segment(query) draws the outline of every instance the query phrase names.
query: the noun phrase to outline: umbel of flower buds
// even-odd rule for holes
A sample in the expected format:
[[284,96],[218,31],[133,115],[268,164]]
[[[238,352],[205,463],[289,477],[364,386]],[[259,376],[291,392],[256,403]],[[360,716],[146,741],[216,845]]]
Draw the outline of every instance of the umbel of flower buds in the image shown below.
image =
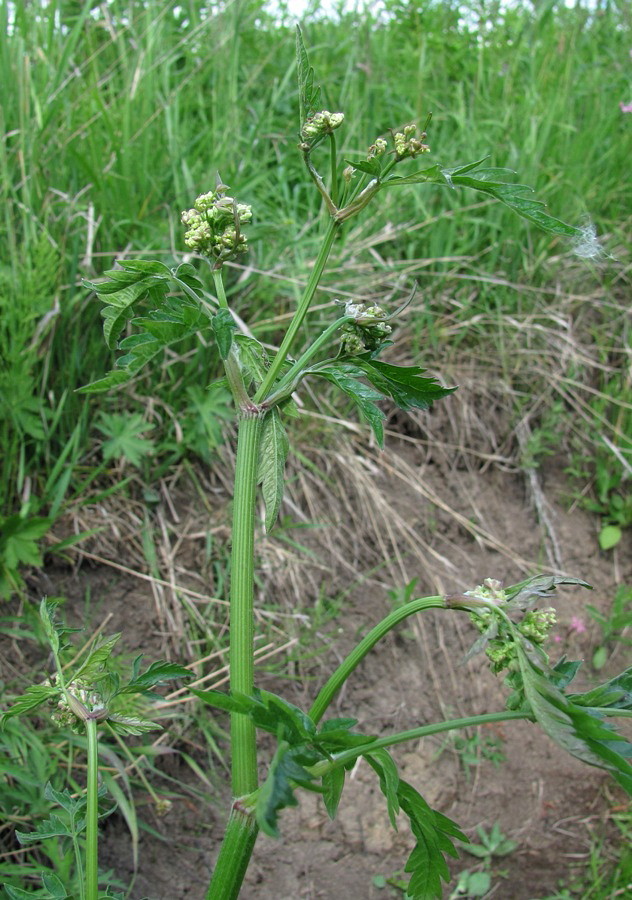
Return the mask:
[[394,133],[394,140],[396,159],[401,160],[407,158],[414,158],[418,155],[426,152],[430,152],[430,147],[422,141],[427,137],[426,132],[422,132],[418,138],[414,136],[418,127],[412,123],[404,127],[403,132]]
[[364,352],[377,349],[391,332],[393,328],[386,322],[387,314],[383,308],[377,305],[368,305],[361,303],[347,302],[345,306],[345,316],[354,316],[354,321],[346,324],[341,328],[341,341],[343,353],[347,355],[357,355]]
[[332,113],[327,110],[323,110],[308,117],[302,127],[301,132],[301,136],[304,141],[310,141],[325,135],[330,134],[341,125],[344,120],[344,114],[339,112],[337,113]]
[[188,229],[185,234],[185,243],[191,250],[214,259],[218,268],[225,261],[247,250],[247,239],[240,226],[251,221],[253,209],[249,205],[237,202],[231,197],[225,195],[226,186],[220,184],[215,190],[198,196],[194,204],[194,208],[183,211],[181,215],[181,221]]

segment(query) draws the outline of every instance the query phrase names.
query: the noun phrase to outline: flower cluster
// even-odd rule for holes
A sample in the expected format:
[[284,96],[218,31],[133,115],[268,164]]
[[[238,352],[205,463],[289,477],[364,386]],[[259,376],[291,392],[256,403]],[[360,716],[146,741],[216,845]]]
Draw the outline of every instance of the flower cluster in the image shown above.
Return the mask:
[[354,321],[346,324],[341,328],[341,340],[343,353],[350,355],[357,355],[366,351],[373,351],[382,344],[387,335],[391,333],[392,327],[386,322],[387,314],[383,308],[377,305],[368,305],[361,303],[346,302],[345,307],[345,316],[353,316]]
[[344,114],[339,112],[337,113],[331,113],[327,109],[308,116],[301,130],[301,136],[304,141],[311,141],[315,139],[331,133],[341,125],[344,120]]
[[188,229],[185,235],[186,246],[202,255],[215,259],[218,266],[238,253],[245,252],[247,248],[247,239],[240,227],[252,220],[252,209],[249,205],[237,202],[231,197],[225,195],[226,186],[219,184],[216,190],[198,196],[194,204],[194,208],[183,211],[181,215],[181,221]]
[[387,141],[382,138],[377,138],[373,144],[369,147],[367,155],[367,160],[370,160],[374,158],[383,156],[386,151],[387,147]]
[[[77,680],[69,683],[66,687],[66,694],[62,693],[60,687],[60,694],[56,704],[53,698],[51,702],[57,706],[51,717],[59,727],[70,727],[74,731],[80,731],[80,723],[85,722],[88,718],[95,719],[107,718],[108,711],[101,694],[82,681]],[[59,676],[55,675],[52,680],[55,686],[60,686]]]
[[423,142],[427,136],[426,132],[422,132],[418,138],[414,137],[418,127],[414,124],[409,124],[404,127],[403,132],[398,132],[394,134],[395,155],[398,161],[407,158],[415,158],[416,156],[426,152],[430,152],[430,147]]

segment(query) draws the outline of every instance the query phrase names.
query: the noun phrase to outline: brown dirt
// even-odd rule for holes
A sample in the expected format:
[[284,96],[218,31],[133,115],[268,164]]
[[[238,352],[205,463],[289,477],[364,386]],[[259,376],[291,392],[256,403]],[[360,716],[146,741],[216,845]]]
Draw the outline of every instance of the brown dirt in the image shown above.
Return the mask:
[[[322,594],[341,601],[336,619],[314,621],[310,641],[323,649],[314,659],[304,636],[289,651],[287,665],[291,679],[263,668],[258,683],[305,707],[330,670],[361,635],[392,608],[388,590],[418,575],[417,595],[470,588],[491,576],[510,583],[535,570],[556,568],[591,581],[595,591],[564,590],[558,597],[560,650],[572,658],[589,657],[598,635],[584,611],[588,602],[606,610],[618,583],[632,581],[632,557],[629,546],[601,554],[596,537],[597,520],[569,504],[562,470],[555,460],[529,478],[504,456],[502,447],[487,446],[472,435],[469,453],[454,454],[449,429],[442,445],[412,420],[391,422],[401,437],[392,436],[384,454],[370,451],[362,464],[352,440],[338,442],[335,451],[313,451],[317,465],[334,473],[346,465],[343,501],[331,503],[327,515],[303,482],[308,517],[316,506],[320,522],[334,523],[299,540],[311,544],[316,557],[298,562],[268,538],[263,545],[261,599],[268,602],[275,583],[284,586],[280,614],[303,616],[322,606]],[[507,723],[480,732],[481,741],[490,736],[500,742],[506,760],[497,767],[484,758],[467,773],[452,743],[441,737],[397,748],[395,755],[404,773],[430,804],[457,821],[474,839],[477,824],[489,830],[495,822],[518,846],[510,856],[494,859],[492,897],[519,900],[546,897],[586,861],[594,834],[606,832],[610,812],[622,799],[609,779],[563,754],[533,724]],[[361,763],[348,779],[337,820],[330,822],[317,795],[303,793],[299,807],[283,812],[281,841],[260,838],[242,895],[245,900],[384,898],[400,894],[373,886],[372,876],[401,872],[412,843],[405,824],[395,833],[390,827],[374,774]],[[476,635],[466,616],[434,611],[417,617],[383,640],[352,677],[331,714],[357,716],[361,730],[381,734],[440,719],[502,709],[505,693],[480,656],[461,666],[460,661]],[[229,801],[225,773],[221,770],[205,803],[181,790],[167,818],[159,819],[140,796],[139,815],[155,833],[141,832],[139,867],[131,899],[176,900],[203,896],[218,848]],[[127,649],[154,658],[171,651],[169,615],[156,599],[156,586],[86,558],[75,570],[49,569],[49,593],[67,596],[69,615],[83,616],[86,588],[90,588],[92,625],[110,615],[106,631],[122,630]],[[105,826],[101,862],[124,880],[133,876],[129,840],[123,821],[115,815]],[[161,513],[174,531],[199,504],[190,488],[175,489]],[[188,573],[204,571],[203,534],[192,526],[191,540],[178,542]],[[372,515],[387,521],[391,512],[400,523],[385,543],[389,564],[361,581],[357,577],[385,556]],[[201,787],[181,758],[169,754],[163,765],[168,776]],[[194,756],[199,735],[185,734],[172,742]],[[479,861],[464,854],[450,866],[454,873],[479,867]],[[572,615],[582,616],[589,629],[581,635],[568,629]],[[366,512],[376,487],[385,505],[382,511]],[[338,540],[345,559],[328,563],[327,553],[335,554]],[[294,567],[308,566],[298,588]],[[226,625],[221,607],[216,617],[218,632]],[[199,581],[183,579],[193,590],[204,590]],[[208,754],[198,746],[201,766]],[[584,678],[595,677],[586,663]]]

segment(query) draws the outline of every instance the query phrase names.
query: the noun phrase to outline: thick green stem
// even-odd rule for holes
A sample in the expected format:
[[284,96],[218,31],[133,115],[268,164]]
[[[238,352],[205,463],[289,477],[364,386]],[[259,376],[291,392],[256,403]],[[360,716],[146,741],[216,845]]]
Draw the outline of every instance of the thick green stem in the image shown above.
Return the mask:
[[[252,696],[254,686],[254,536],[257,471],[261,416],[255,412],[243,413],[239,425],[234,486],[230,599],[230,690]],[[237,898],[255,843],[258,830],[252,812],[244,807],[239,798],[256,790],[258,784],[256,734],[252,719],[242,714],[232,713],[231,719],[232,789],[235,799],[217,862],[206,897],[210,900],[231,900]]]
[[310,710],[309,714],[313,721],[317,722],[321,719],[333,698],[353,671],[381,638],[385,635],[398,623],[409,616],[427,609],[446,607],[445,597],[435,596],[414,600],[395,610],[374,627],[346,658],[343,662],[334,672],[319,692]]
[[85,894],[86,900],[97,900],[98,896],[98,749],[97,722],[93,719],[89,719],[85,722],[87,739],[87,791],[86,836]]
[[[258,454],[261,417],[255,414],[245,414],[240,421],[238,435],[233,508],[230,602],[230,689],[251,696],[254,688],[254,540],[255,506]],[[257,786],[257,764],[255,730],[252,720],[242,714],[231,714],[232,777],[233,795],[239,797],[252,792]]]
[[254,403],[260,403],[268,396],[287,358],[291,346],[303,322],[316,291],[340,225],[332,219],[329,223],[320,250],[304,292],[297,309],[278,351],[274,358],[265,378],[254,397]]
[[212,880],[206,895],[206,900],[237,900],[241,887],[257,837],[258,829],[253,815],[248,811],[240,808],[237,802],[231,813],[218,859],[215,866]]

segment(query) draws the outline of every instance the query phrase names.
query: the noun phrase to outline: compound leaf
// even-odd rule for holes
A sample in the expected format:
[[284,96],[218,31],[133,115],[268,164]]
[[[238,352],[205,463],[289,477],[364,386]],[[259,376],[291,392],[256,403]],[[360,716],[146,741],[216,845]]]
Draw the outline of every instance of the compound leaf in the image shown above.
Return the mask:
[[407,889],[407,895],[413,900],[431,900],[442,897],[441,880],[448,882],[451,876],[443,854],[457,857],[458,853],[452,839],[468,842],[467,838],[453,821],[432,809],[415,789],[408,783],[400,779],[398,789],[398,797],[401,808],[409,819],[412,832],[416,840],[416,844],[405,866],[405,871],[412,874]]

